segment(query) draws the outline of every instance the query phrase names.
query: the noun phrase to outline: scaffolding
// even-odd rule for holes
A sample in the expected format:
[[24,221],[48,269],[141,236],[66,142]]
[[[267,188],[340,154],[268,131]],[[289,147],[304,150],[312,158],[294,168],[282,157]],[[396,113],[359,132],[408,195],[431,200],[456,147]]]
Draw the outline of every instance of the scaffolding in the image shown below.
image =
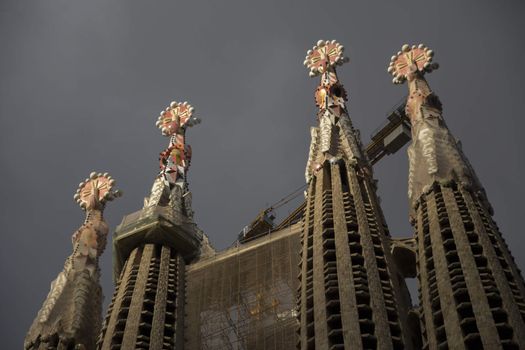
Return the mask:
[[233,350],[256,349],[264,349],[273,350],[294,348],[296,344],[296,332],[298,325],[296,315],[296,292],[298,285],[297,281],[301,224],[299,223],[280,231],[269,234],[245,244],[240,244],[225,251],[192,264],[187,270],[186,313],[186,323],[185,334],[187,349],[229,349]]

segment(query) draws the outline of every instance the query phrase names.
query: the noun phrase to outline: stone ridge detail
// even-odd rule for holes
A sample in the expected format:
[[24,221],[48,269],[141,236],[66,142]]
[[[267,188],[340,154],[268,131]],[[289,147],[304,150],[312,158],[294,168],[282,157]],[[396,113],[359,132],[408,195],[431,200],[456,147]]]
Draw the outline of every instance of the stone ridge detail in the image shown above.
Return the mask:
[[484,190],[460,146],[449,130],[443,118],[441,102],[429,87],[424,75],[438,67],[430,62],[434,53],[423,45],[413,46],[404,45],[399,53],[393,56],[388,70],[394,75],[394,83],[408,82],[409,93],[405,109],[412,126],[412,143],[408,149],[409,163],[409,192],[411,220],[415,230],[417,270],[420,304],[419,313],[424,349],[525,349],[525,285],[519,270],[492,217],[492,211]]
[[352,126],[345,103],[347,98],[345,89],[338,79],[334,67],[347,61],[342,57],[343,47],[334,41],[320,41],[307,54],[305,64],[310,70],[310,76],[321,75],[321,80],[315,94],[319,126],[312,129],[312,140],[306,172],[308,186],[301,244],[298,305],[299,336],[297,348],[302,350],[321,349],[417,349],[418,332],[408,328],[408,315],[411,305],[403,277],[395,265],[391,250],[391,239],[380,208],[370,164],[364,152],[358,132]]

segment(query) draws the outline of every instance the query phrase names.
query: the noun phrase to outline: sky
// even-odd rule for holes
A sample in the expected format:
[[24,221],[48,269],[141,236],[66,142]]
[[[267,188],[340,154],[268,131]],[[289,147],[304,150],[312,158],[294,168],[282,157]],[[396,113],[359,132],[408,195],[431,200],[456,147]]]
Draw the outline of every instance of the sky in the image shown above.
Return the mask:
[[[160,111],[172,101],[189,101],[203,122],[186,133],[194,152],[189,177],[196,220],[218,250],[229,247],[241,229],[261,211],[302,185],[310,138],[308,129],[316,123],[313,93],[317,83],[302,64],[306,52],[319,39],[335,39],[345,46],[350,62],[337,70],[349,96],[348,106],[351,118],[367,144],[374,129],[384,122],[387,112],[405,95],[408,87],[393,85],[386,70],[391,56],[403,45],[424,43],[432,49],[441,68],[428,76],[429,83],[444,105],[444,117],[453,134],[459,138],[495,209],[495,218],[520,268],[525,268],[525,245],[522,234],[524,188],[520,175],[525,171],[525,152],[523,104],[525,100],[523,22],[525,2],[471,0],[459,1],[228,1],[50,0],[44,1],[0,0],[0,181],[2,243],[0,247],[0,333],[5,350],[19,348],[50,287],[71,251],[71,234],[83,223],[84,215],[72,198],[78,185],[91,171],[110,172],[125,195],[109,205],[104,213],[112,231],[125,215],[140,209],[158,171],[158,155],[169,143],[154,125]],[[397,237],[413,235],[408,219],[406,147],[374,166],[383,208],[392,234]],[[107,303],[112,294],[111,242],[101,259],[102,283]],[[276,213],[281,219],[294,209],[293,203]]]

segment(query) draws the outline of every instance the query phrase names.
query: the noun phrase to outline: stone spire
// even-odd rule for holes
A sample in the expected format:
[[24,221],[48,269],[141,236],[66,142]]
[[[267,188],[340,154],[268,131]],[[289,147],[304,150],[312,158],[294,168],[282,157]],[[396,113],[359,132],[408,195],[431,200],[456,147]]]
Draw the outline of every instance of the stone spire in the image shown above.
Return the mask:
[[405,110],[412,124],[412,143],[408,150],[409,160],[409,196],[411,208],[411,220],[414,227],[418,278],[420,285],[420,319],[424,349],[512,349],[525,348],[525,287],[523,279],[492,217],[492,211],[482,187],[460,146],[447,127],[442,115],[442,107],[438,97],[431,90],[423,75],[439,67],[432,61],[433,51],[423,45],[415,46],[404,45],[401,51],[392,57],[388,70],[394,77],[393,82],[397,84],[407,81],[410,88]]
[[181,215],[191,220],[193,219],[193,212],[191,208],[191,193],[188,189],[187,174],[191,159],[191,146],[185,143],[186,128],[199,124],[201,120],[192,115],[194,108],[186,102],[180,103],[176,102],[172,102],[169,107],[162,111],[156,123],[157,127],[161,130],[162,134],[170,138],[168,147],[161,153],[159,158],[160,166],[160,171],[155,181],[150,196],[144,200],[144,208],[154,208],[158,206],[169,206],[179,215]]
[[420,196],[436,182],[444,182],[455,181],[472,188],[484,197],[484,191],[471,166],[461,149],[461,145],[451,134],[442,116],[442,106],[438,96],[433,93],[425,79],[424,75],[438,68],[439,64],[431,62],[434,54],[432,50],[421,44],[417,46],[404,45],[396,55],[392,56],[388,71],[394,76],[393,83],[400,84],[407,80],[409,93],[406,105],[406,113],[409,117],[412,127],[412,144],[409,148],[410,170],[408,195],[413,206]]
[[102,302],[103,296],[99,281],[100,271],[98,264],[99,258],[105,249],[108,227],[103,217],[103,211],[107,202],[119,196],[121,192],[112,190],[115,181],[106,173],[98,173],[92,172],[89,179],[81,182],[74,197],[86,214],[85,223],[72,235],[73,252],[67,259],[63,269],[52,283],[50,291],[31,327],[26,337],[24,344],[25,349],[94,349],[102,318]]
[[312,140],[305,175],[308,184],[314,173],[320,169],[325,160],[333,163],[339,159],[346,159],[354,162],[361,161],[362,166],[367,163],[362,148],[359,132],[353,128],[345,103],[347,99],[347,93],[337,76],[335,67],[348,62],[348,58],[343,56],[344,47],[334,40],[325,42],[321,40],[312,49],[308,51],[304,64],[309,70],[310,77],[320,76],[320,82],[315,93],[315,101],[318,109],[317,118],[320,126],[311,128]]
[[343,56],[343,47],[335,41],[319,41],[313,49],[308,51],[304,64],[310,69],[310,76],[321,76],[320,83],[315,94],[316,103],[319,109],[317,115],[319,125],[311,129],[312,140],[306,171],[306,180],[308,184],[302,239],[300,270],[300,289],[298,299],[299,338],[298,349],[413,349],[412,339],[417,337],[409,333],[407,319],[410,300],[404,281],[393,262],[390,238],[376,194],[375,182],[372,177],[370,165],[365,155],[357,132],[352,126],[345,103],[347,93],[337,77],[335,67],[347,61]]
[[191,158],[191,147],[185,143],[185,133],[187,128],[198,123],[199,119],[192,116],[193,109],[187,102],[173,102],[159,116],[157,124],[162,133],[170,138],[169,145],[160,155],[160,171],[154,182],[150,196],[145,199],[143,209],[126,216],[116,230],[113,241],[114,249],[114,277],[116,281],[115,291],[99,338],[98,349],[134,349],[145,348],[156,349],[173,348],[182,349],[184,341],[185,266],[187,262],[198,256],[203,245],[203,234],[194,221],[191,206],[191,194],[188,189],[187,173]]

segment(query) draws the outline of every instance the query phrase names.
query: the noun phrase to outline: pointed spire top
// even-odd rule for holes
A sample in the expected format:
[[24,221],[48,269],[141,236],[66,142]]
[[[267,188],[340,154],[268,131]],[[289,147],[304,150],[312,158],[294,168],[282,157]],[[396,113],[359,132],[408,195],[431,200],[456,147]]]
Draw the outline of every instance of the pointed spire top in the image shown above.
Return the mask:
[[401,84],[408,79],[410,75],[418,72],[422,74],[432,71],[440,67],[437,63],[432,63],[432,59],[435,53],[431,49],[422,44],[410,46],[406,44],[402,46],[401,50],[391,57],[391,61],[387,71],[394,76],[392,82],[395,84]]
[[122,192],[118,190],[113,191],[113,187],[116,181],[107,173],[100,173],[92,172],[89,177],[79,184],[78,188],[74,196],[74,200],[78,203],[83,210],[98,209],[103,208],[106,203],[122,195]]
[[183,103],[173,101],[165,110],[161,112],[156,123],[156,125],[161,131],[164,136],[172,136],[175,134],[181,134],[184,129],[200,123],[200,119],[196,117],[192,116],[194,109],[187,101],[181,102]]
[[344,47],[335,40],[327,41],[319,40],[313,49],[307,51],[307,55],[303,64],[310,70],[309,75],[312,77],[320,75],[321,77],[320,83],[315,93],[315,101],[320,110],[325,110],[330,107],[335,107],[334,113],[339,117],[343,111],[346,111],[345,102],[347,99],[347,95],[343,86],[339,81],[335,69],[336,65],[341,65],[350,60],[344,56]]
[[305,60],[303,63],[310,71],[309,73],[310,77],[317,76],[326,72],[337,65],[341,65],[349,60],[343,53],[345,48],[335,40],[327,41],[319,40],[315,46],[310,50],[308,50]]
[[170,183],[184,186],[186,182],[186,174],[188,170],[191,159],[191,147],[185,141],[185,132],[187,127],[191,127],[201,122],[201,120],[193,115],[194,109],[187,101],[181,102],[173,101],[165,110],[160,113],[156,125],[161,131],[164,136],[170,137],[169,147],[160,154],[160,175]]
[[320,40],[312,49],[308,50],[304,65],[309,69],[311,77],[320,76],[320,81],[315,92],[315,102],[318,108],[317,117],[319,126],[311,128],[312,140],[305,175],[308,183],[328,160],[333,163],[341,159],[353,162],[366,160],[362,150],[359,134],[353,127],[346,107],[347,93],[337,76],[336,67],[350,60],[343,55],[344,47],[335,40],[328,41]]

